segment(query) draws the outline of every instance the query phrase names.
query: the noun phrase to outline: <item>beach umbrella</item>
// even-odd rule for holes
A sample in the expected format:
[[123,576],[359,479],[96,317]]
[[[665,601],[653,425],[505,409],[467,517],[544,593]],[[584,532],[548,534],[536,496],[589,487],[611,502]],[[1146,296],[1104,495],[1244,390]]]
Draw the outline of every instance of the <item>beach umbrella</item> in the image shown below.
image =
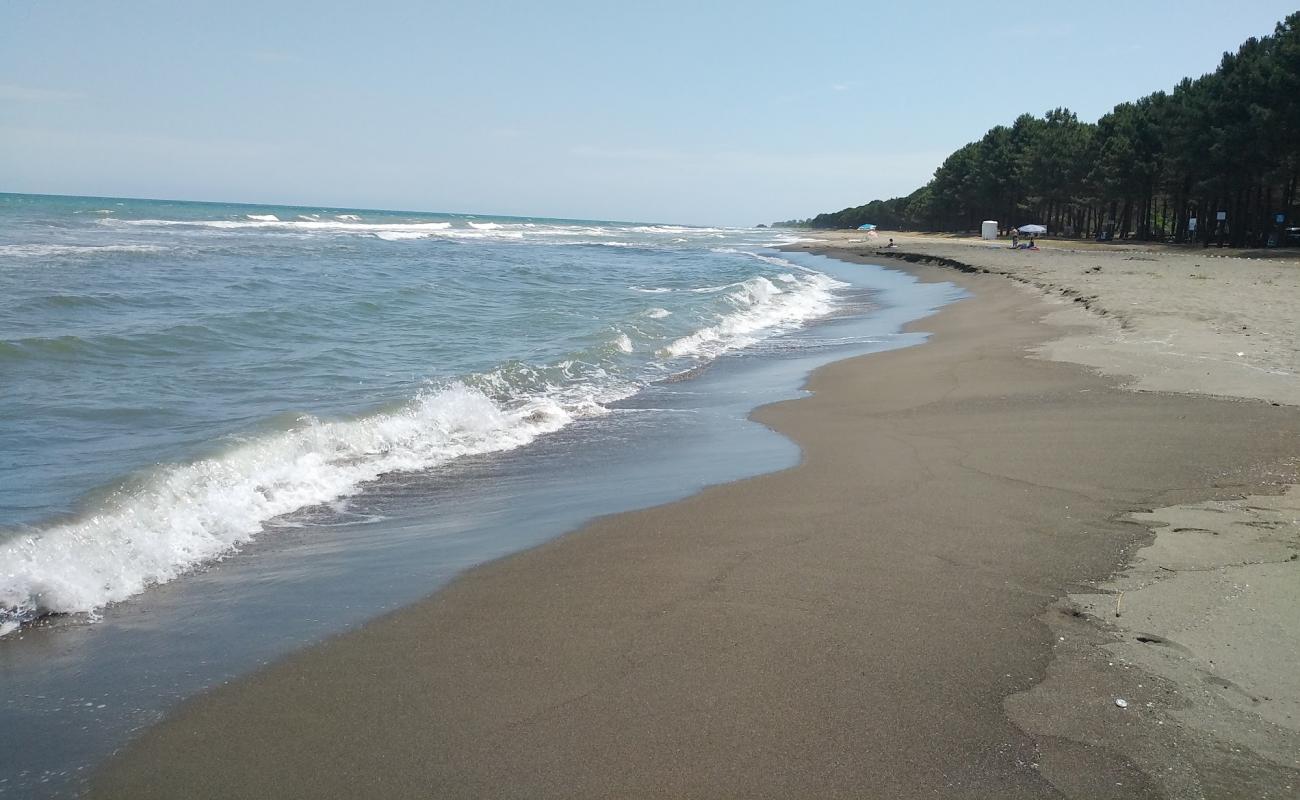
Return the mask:
[[858,227],[858,230],[862,230],[867,231],[875,230],[877,226],[873,224],[863,224]]
[[1042,235],[1047,233],[1047,229],[1046,226],[1035,224],[1028,224],[1019,227],[1018,232],[1025,234],[1037,234]]

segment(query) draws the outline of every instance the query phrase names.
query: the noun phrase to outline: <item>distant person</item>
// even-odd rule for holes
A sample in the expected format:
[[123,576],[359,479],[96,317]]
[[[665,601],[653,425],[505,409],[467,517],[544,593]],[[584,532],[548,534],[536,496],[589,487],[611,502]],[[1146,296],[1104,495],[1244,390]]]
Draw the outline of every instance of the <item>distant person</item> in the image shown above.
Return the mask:
[[1019,249],[1019,236],[1017,231],[1013,231],[1011,235],[1011,239],[1012,243],[1011,245],[1013,249]]
[[1028,241],[1027,249],[1030,250],[1037,251],[1039,249],[1032,238]]
[[888,248],[894,248],[897,246],[891,236],[888,242],[887,247]]

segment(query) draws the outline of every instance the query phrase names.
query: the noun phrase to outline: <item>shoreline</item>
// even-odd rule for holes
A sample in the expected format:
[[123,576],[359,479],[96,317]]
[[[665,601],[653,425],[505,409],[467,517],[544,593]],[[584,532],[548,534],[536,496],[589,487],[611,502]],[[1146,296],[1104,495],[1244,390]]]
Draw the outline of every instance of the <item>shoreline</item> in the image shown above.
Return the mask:
[[[0,748],[11,754],[11,770],[0,769],[0,796],[23,796],[38,789],[62,796],[73,791],[96,765],[186,699],[387,612],[420,601],[466,568],[535,546],[598,517],[678,500],[708,486],[785,468],[799,460],[794,443],[747,419],[757,405],[799,396],[807,375],[818,365],[859,353],[902,346],[924,337],[897,332],[903,322],[927,313],[959,292],[949,284],[920,285],[903,272],[876,267],[863,271],[841,261],[792,254],[788,257],[847,284],[841,309],[828,319],[778,335],[762,346],[721,357],[686,381],[652,383],[637,395],[610,406],[612,413],[577,422],[526,447],[493,456],[472,457],[434,474],[385,478],[348,507],[383,517],[351,525],[268,530],[235,557],[111,608],[96,625],[58,617],[0,640],[0,679],[11,689],[9,702],[0,711]],[[60,702],[69,696],[93,703],[94,726],[83,726]]]
[[[1191,396],[1128,392],[1082,367],[1023,357],[1047,337],[1043,302],[995,277],[962,276],[957,282],[976,295],[921,321],[936,336],[923,346],[834,362],[809,378],[810,397],[761,408],[754,417],[799,443],[805,459],[794,469],[711,488],[677,503],[605,518],[547,544],[474,570],[430,598],[192,701],[100,771],[92,796],[167,796],[178,791],[316,796],[517,795],[883,793],[904,797],[957,790],[1027,797],[1050,796],[1064,785],[1094,790],[1148,785],[1153,778],[1124,753],[1057,735],[1035,739],[1010,722],[1003,699],[1039,685],[1052,663],[1053,638],[1034,617],[1080,582],[1109,577],[1145,534],[1118,516],[1162,500],[1204,499],[1233,493],[1212,480],[1219,472],[1262,492],[1278,482],[1258,468],[1277,465],[1296,445],[1261,432],[1295,410]],[[955,279],[937,268],[909,267],[927,279]]]

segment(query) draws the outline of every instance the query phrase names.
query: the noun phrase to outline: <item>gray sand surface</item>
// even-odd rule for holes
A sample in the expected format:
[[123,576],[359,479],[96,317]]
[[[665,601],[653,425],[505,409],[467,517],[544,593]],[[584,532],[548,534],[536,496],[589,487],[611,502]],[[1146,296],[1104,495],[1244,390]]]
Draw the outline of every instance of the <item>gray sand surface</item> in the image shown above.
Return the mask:
[[[1058,736],[1120,748],[1144,767],[1171,797],[1300,796],[1300,638],[1300,487],[1294,485],[1300,451],[1275,466],[1272,477],[1285,494],[1251,495],[1244,485],[1214,500],[1176,504],[1127,517],[1155,534],[1120,573],[1060,600],[1041,619],[1058,633],[1046,682],[1007,701],[1013,720],[1037,736]],[[1059,306],[1044,319],[1064,333],[1033,349],[1041,357],[1083,363],[1135,390],[1158,389],[1300,404],[1300,255],[1297,251],[1238,251],[1131,243],[1043,242],[1041,252],[1025,252],[970,237],[897,235],[898,248],[877,250],[877,260],[943,261],[959,269],[987,270],[1032,288]],[[1135,671],[1134,718],[1120,731],[1103,723],[1112,710],[1096,701],[1096,684],[1112,679],[1115,670]],[[837,252],[862,251],[862,235],[834,233],[818,246]],[[1243,795],[1242,773],[1254,774],[1254,794]],[[1295,420],[1283,420],[1277,436],[1294,436]]]
[[1060,304],[1057,323],[1074,328],[1045,342],[1041,350],[1050,358],[1086,364],[1108,375],[1121,376],[1130,388],[1260,399],[1300,406],[1300,329],[1295,308],[1300,301],[1300,250],[1242,251],[1134,243],[1100,244],[1076,241],[1042,241],[1040,251],[1011,250],[1005,240],[990,242],[978,238],[894,233],[898,247],[892,251],[879,246],[889,235],[867,240],[855,232],[818,232],[815,247],[838,254],[877,253],[891,258],[934,257],[949,259],[1034,287]]
[[[546,545],[474,570],[430,598],[196,699],[121,753],[96,777],[92,797],[979,797],[1160,797],[1193,785],[1205,796],[1279,796],[1297,772],[1247,747],[1221,753],[1208,734],[1164,724],[1144,705],[1117,708],[1115,697],[1145,698],[1145,672],[1091,662],[1114,634],[1072,610],[1069,594],[1092,592],[1152,536],[1129,515],[1182,504],[1277,494],[1295,479],[1290,458],[1300,451],[1300,409],[1289,405],[1119,389],[1120,380],[1075,364],[1025,357],[1060,332],[1042,321],[1054,308],[1003,278],[917,266],[925,279],[957,280],[975,293],[916,326],[936,335],[923,346],[839,362],[814,373],[811,398],[766,407],[756,417],[800,443],[804,462],[792,470],[713,488],[679,503],[607,518]],[[1062,646],[1077,640],[1084,656],[1063,660]],[[1198,757],[1166,765],[1159,753],[1192,753]],[[1163,744],[1154,757],[1140,745],[1157,734]]]

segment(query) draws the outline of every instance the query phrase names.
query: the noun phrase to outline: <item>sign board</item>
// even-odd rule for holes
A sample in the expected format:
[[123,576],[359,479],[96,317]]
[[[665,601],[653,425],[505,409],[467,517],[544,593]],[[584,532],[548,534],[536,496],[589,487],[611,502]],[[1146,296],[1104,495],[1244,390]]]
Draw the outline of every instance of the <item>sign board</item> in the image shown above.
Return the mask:
[[1277,224],[1281,224],[1285,222],[1285,214],[1279,213],[1275,215],[1275,221]]
[[1195,232],[1197,229],[1197,217],[1191,217],[1188,221],[1188,232]]
[[1221,221],[1226,220],[1227,216],[1227,211],[1217,211],[1216,214],[1216,220]]

